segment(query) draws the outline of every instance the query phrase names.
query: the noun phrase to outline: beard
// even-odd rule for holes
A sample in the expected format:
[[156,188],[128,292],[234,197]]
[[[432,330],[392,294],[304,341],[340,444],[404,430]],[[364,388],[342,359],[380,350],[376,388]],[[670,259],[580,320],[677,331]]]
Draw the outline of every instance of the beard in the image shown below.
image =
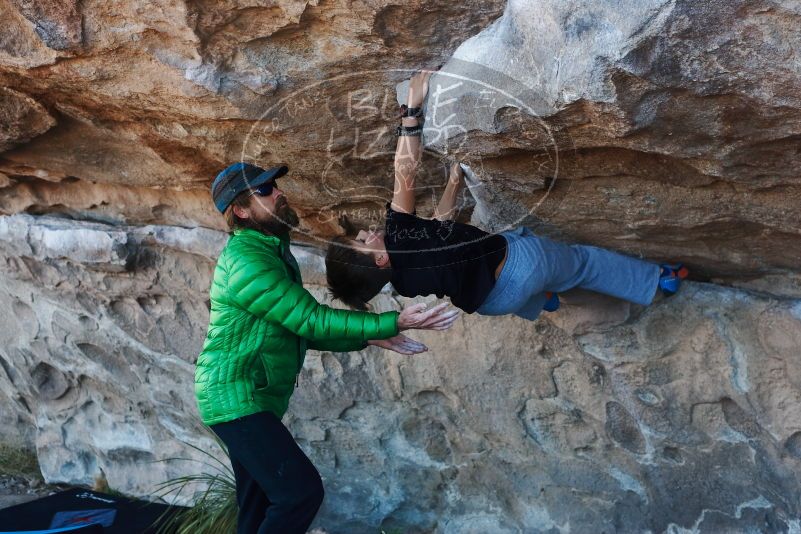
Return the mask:
[[278,235],[287,234],[299,225],[299,217],[295,211],[291,208],[283,195],[277,200],[273,215],[267,215],[261,219],[250,219],[253,228],[268,234]]

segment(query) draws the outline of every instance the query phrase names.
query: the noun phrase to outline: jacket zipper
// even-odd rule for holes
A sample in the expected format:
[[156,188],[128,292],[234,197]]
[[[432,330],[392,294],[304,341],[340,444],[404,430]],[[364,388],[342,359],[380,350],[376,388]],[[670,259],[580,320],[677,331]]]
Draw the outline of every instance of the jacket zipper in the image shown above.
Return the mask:
[[296,390],[299,386],[299,375],[301,371],[300,357],[301,345],[301,340],[299,336],[297,338],[297,345],[298,363],[297,361],[298,368],[296,372],[296,377],[295,386]]
[[[295,273],[292,263],[286,258],[286,254],[287,250],[285,249],[283,244],[279,244],[279,250],[281,254],[281,258],[284,262],[288,270],[290,277],[294,282],[298,283],[298,277],[299,273]],[[296,372],[295,388],[297,389],[299,386],[299,375],[301,371],[300,355],[301,343],[300,337],[297,337],[298,370]],[[287,243],[286,247],[290,246]]]

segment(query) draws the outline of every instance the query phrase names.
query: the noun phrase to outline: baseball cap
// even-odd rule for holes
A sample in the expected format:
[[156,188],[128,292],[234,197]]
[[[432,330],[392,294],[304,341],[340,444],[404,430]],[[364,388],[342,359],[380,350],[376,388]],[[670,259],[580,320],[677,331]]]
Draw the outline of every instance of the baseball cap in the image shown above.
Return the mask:
[[276,166],[266,170],[250,163],[238,162],[227,167],[216,176],[211,188],[212,198],[217,209],[223,214],[235,197],[244,191],[257,187],[269,181],[284,175],[288,172],[288,166]]

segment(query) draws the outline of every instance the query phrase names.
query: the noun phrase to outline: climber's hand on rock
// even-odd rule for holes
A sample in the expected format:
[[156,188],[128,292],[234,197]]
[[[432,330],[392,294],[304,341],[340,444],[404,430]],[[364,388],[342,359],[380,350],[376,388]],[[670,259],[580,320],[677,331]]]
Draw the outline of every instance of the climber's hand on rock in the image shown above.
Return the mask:
[[368,341],[368,345],[376,346],[402,354],[407,355],[413,355],[428,351],[428,349],[425,345],[402,334],[398,334],[398,335],[388,339],[380,340],[372,340]]
[[421,107],[425,99],[428,89],[429,78],[433,74],[434,70],[421,70],[412,76],[409,82],[409,87],[407,101],[407,106],[411,108],[416,108]]
[[449,329],[460,315],[460,310],[448,309],[448,303],[442,303],[428,310],[425,303],[419,303],[403,309],[398,317],[397,324],[399,331],[410,329],[443,330]]
[[455,187],[461,189],[465,182],[464,179],[464,172],[461,166],[460,162],[456,162],[451,165],[450,169],[448,185],[451,187]]

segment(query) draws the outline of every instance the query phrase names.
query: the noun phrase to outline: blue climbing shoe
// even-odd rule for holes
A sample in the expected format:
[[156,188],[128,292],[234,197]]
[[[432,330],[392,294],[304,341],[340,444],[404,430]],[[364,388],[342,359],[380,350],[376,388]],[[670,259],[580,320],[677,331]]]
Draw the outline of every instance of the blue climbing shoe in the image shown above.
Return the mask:
[[665,295],[672,295],[676,293],[680,287],[681,281],[687,277],[689,273],[688,269],[680,263],[675,264],[662,264],[659,282],[659,287]]
[[547,299],[543,307],[543,311],[553,312],[559,309],[560,305],[558,294],[550,292],[546,292]]

